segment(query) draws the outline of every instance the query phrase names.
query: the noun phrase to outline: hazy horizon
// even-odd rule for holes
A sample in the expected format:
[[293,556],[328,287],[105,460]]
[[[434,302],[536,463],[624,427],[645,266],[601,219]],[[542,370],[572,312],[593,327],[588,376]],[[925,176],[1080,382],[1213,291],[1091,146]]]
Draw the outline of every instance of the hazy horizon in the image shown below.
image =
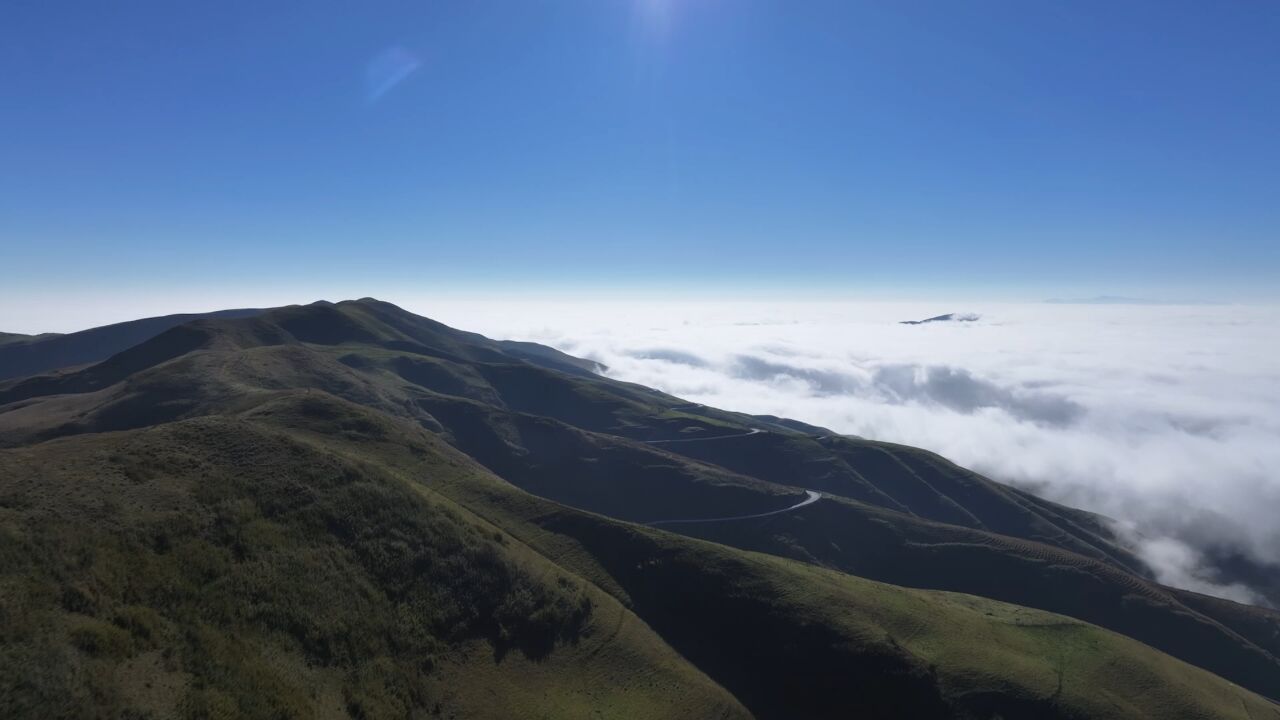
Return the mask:
[[1116,293],[1041,293],[1045,297],[982,297],[981,293],[916,297],[832,292],[822,288],[768,289],[725,291],[674,289],[663,292],[646,292],[615,288],[595,292],[565,291],[491,292],[460,288],[451,292],[373,292],[368,287],[340,293],[314,289],[303,291],[257,291],[159,295],[144,292],[132,297],[86,293],[70,295],[63,293],[10,298],[0,295],[0,317],[6,321],[0,332],[26,334],[57,333],[64,334],[149,317],[177,314],[197,314],[237,308],[268,308],[324,301],[334,302],[372,297],[438,320],[432,307],[473,303],[484,307],[499,303],[550,305],[589,302],[626,306],[679,301],[699,305],[736,302],[749,303],[764,301],[786,304],[852,304],[897,305],[935,315],[956,312],[971,312],[972,308],[996,305],[1125,305],[1164,307],[1203,307],[1280,308],[1280,301],[1225,301],[1203,298],[1140,296]]
[[921,5],[695,0],[571,0],[560,3],[431,3],[340,11],[299,2],[184,7],[150,1],[65,14],[51,5],[20,3],[0,10],[0,92],[10,100],[0,118],[0,329],[38,329],[29,314],[67,294],[108,308],[121,295],[151,294],[157,312],[300,301],[321,296],[387,296],[426,291],[547,294],[559,292],[806,293],[828,297],[1038,299],[1114,294],[1182,301],[1269,302],[1280,301],[1280,84],[1280,9],[1153,2],[1048,5],[1005,2]]

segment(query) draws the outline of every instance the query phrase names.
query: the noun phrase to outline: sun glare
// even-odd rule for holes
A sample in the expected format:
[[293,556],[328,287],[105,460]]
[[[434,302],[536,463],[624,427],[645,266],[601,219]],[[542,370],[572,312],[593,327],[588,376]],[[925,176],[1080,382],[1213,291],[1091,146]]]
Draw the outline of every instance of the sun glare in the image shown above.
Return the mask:
[[677,0],[634,0],[635,12],[642,27],[646,34],[660,38],[666,38],[671,31]]

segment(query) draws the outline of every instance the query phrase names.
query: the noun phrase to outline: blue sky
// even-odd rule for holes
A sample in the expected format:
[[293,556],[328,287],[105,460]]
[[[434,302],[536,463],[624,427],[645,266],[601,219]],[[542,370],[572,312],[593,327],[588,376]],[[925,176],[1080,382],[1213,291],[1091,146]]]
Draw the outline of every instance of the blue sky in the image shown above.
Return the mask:
[[19,2],[0,10],[0,321],[29,311],[31,298],[63,293],[289,290],[305,300],[347,289],[448,288],[470,291],[790,292],[883,295],[944,292],[1032,299],[1100,293],[1205,300],[1275,300],[1280,258],[1280,4],[1108,1],[906,2],[699,0],[469,0],[453,2]]

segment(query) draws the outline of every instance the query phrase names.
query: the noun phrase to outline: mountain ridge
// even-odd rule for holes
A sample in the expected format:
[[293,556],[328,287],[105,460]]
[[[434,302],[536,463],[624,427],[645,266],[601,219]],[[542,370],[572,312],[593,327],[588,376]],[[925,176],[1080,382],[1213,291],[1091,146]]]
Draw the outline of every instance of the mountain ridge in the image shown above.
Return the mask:
[[234,309],[201,313],[176,314],[123,322],[66,334],[50,333],[35,335],[21,335],[0,333],[0,381],[64,368],[96,363],[159,334],[168,329],[197,319],[250,317],[263,311],[259,309]]

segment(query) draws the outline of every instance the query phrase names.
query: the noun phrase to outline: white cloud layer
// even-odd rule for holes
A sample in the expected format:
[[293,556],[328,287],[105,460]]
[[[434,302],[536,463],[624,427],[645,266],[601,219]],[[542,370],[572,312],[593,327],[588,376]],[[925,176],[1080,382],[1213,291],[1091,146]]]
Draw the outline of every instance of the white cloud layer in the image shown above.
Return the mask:
[[[925,447],[991,477],[1030,487],[1050,498],[1106,514],[1120,521],[1164,582],[1246,601],[1258,600],[1251,589],[1213,577],[1201,558],[1227,549],[1266,564],[1280,565],[1280,317],[1275,308],[1228,306],[943,305],[796,303],[525,303],[404,303],[410,310],[495,337],[535,340],[608,364],[612,377],[652,386],[696,402],[750,413],[786,416],[853,434]],[[978,312],[979,321],[908,326],[897,323],[950,312]]]

